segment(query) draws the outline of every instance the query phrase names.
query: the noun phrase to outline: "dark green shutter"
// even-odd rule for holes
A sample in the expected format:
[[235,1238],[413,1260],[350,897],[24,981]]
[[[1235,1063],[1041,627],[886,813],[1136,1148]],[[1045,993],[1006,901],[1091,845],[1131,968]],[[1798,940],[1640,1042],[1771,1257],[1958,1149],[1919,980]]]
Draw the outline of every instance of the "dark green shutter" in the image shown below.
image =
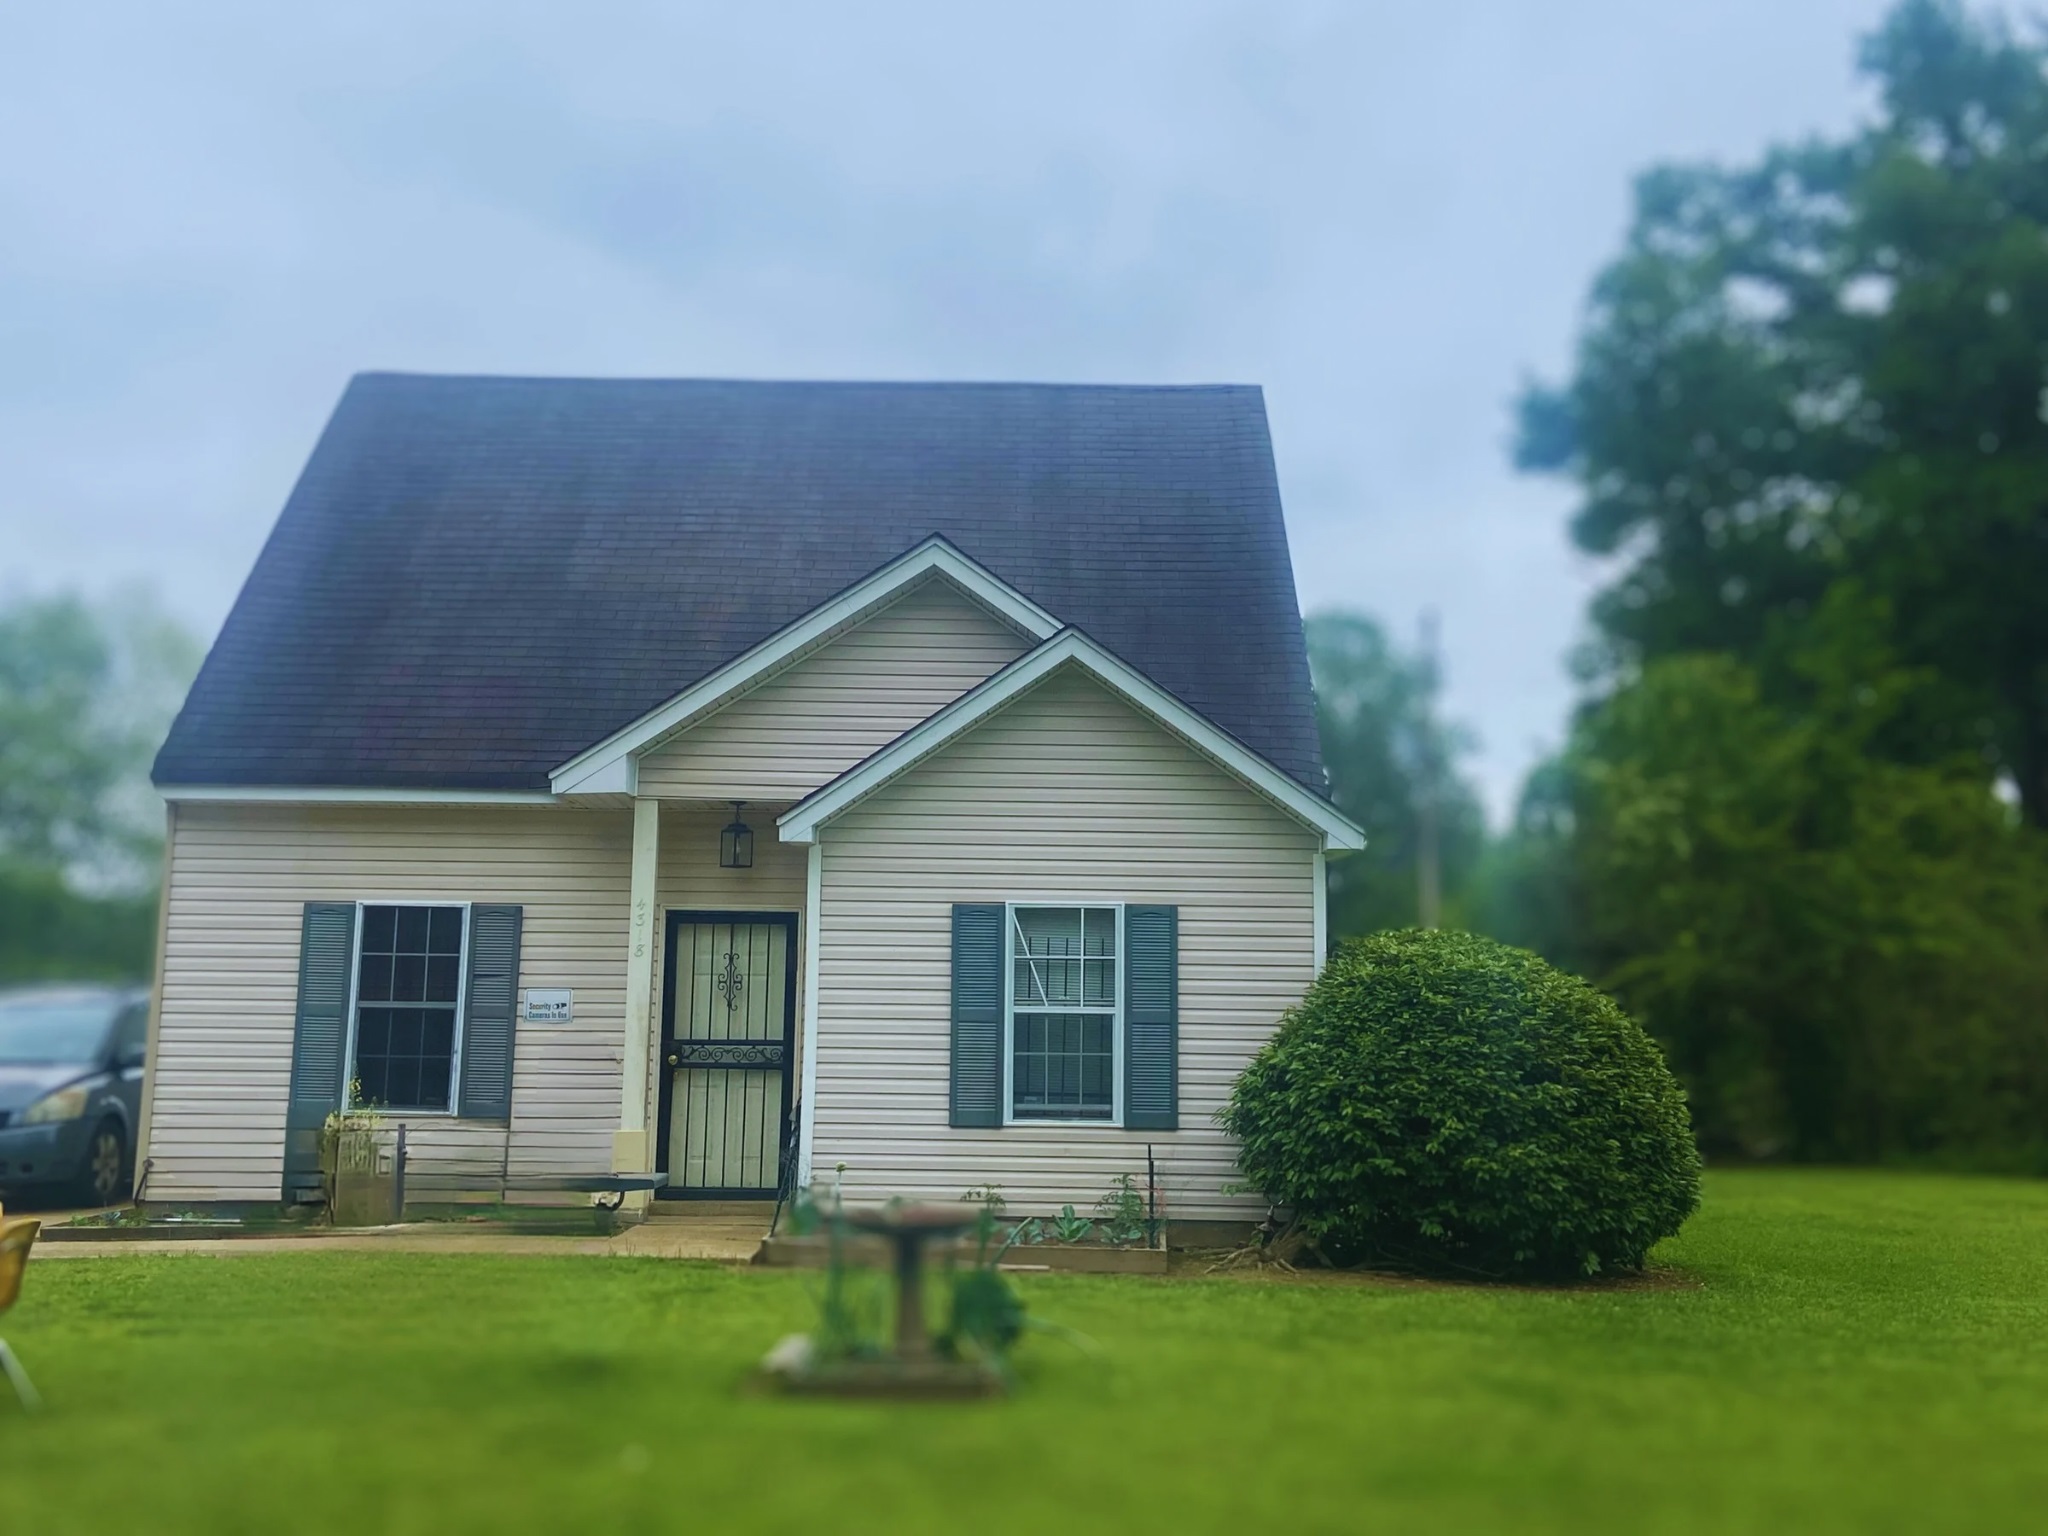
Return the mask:
[[952,998],[950,1124],[956,1127],[997,1128],[1003,1123],[1002,1080],[1004,925],[1005,908],[999,904],[954,904],[952,922]]
[[1177,908],[1170,906],[1131,906],[1125,907],[1125,1049],[1124,1126],[1133,1130],[1173,1130],[1178,1128],[1177,1063]]
[[511,1103],[522,920],[521,906],[476,904],[470,910],[468,968],[461,1050],[462,1058],[457,1113],[462,1118],[509,1120]]
[[282,1194],[287,1203],[320,1199],[320,1138],[327,1116],[341,1107],[354,941],[355,905],[343,902],[309,902],[304,905],[292,1067],[287,1106]]

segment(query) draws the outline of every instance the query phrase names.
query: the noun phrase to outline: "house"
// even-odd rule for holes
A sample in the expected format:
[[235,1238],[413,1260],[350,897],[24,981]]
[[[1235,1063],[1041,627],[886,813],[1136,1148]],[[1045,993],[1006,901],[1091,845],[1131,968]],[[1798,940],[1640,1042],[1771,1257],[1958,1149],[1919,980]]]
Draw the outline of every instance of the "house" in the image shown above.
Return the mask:
[[1177,1218],[1240,1218],[1255,1202],[1229,1192],[1234,1151],[1213,1120],[1237,1073],[1314,976],[1324,949],[1324,856],[1363,845],[1360,830],[1329,803],[1262,395],[1255,389],[552,380],[378,375],[353,380],[314,450],[154,766],[170,817],[158,998],[139,1148],[151,1202],[277,1202],[317,1189],[317,1128],[350,1094],[406,1125],[414,1182],[484,1194],[564,1176],[659,1169],[670,1196],[755,1194],[835,1176],[849,1197],[952,1198],[993,1182],[1019,1212],[1093,1203],[1116,1176],[1152,1167]]

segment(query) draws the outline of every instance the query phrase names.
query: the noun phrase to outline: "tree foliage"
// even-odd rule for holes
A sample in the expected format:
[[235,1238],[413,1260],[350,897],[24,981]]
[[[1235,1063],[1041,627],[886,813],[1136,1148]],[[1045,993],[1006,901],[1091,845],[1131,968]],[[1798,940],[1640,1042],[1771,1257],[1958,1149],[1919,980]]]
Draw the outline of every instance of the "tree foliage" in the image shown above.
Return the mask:
[[1588,718],[1568,761],[1576,802],[1575,889],[1582,903],[1581,941],[1596,970],[1666,1045],[1693,1092],[1696,1117],[1710,1149],[1828,1159],[1944,1155],[2034,1164],[2048,1152],[2048,853],[1986,789],[1975,761],[1916,764],[1875,749],[1930,679],[1890,665],[1872,615],[1838,589],[1792,664],[1807,685],[1805,699],[1770,699],[1754,669],[1723,653],[1660,659]]
[[1940,1156],[2041,1162],[2048,1116],[2048,532],[2048,49],[1944,0],[1903,0],[1864,47],[1881,110],[1850,138],[1778,148],[1747,168],[1659,167],[1642,177],[1626,248],[1596,281],[1572,378],[1523,399],[1520,462],[1573,475],[1583,493],[1572,536],[1618,570],[1593,607],[1592,696],[1565,751],[1536,781],[1494,869],[1499,925],[1598,975],[1672,1051],[1711,1147],[1814,1157]]
[[1655,1046],[1607,997],[1528,953],[1467,934],[1410,930],[1345,945],[1237,1083],[1224,1117],[1249,1182],[1295,1214],[1311,1238],[1333,1259],[1385,1259],[1496,1276],[1579,1276],[1640,1267],[1654,1243],[1675,1232],[1698,1203],[1699,1165],[1683,1096]]
[[1332,862],[1328,871],[1331,933],[1340,938],[1411,925],[1418,921],[1419,804],[1425,795],[1434,797],[1446,911],[1455,923],[1461,916],[1485,846],[1485,822],[1477,796],[1456,765],[1470,745],[1467,734],[1439,718],[1435,670],[1428,658],[1399,648],[1375,619],[1358,612],[1328,611],[1309,616],[1306,631],[1324,761],[1330,774],[1332,799],[1366,828],[1367,850]]
[[20,599],[0,607],[0,980],[143,974],[151,961],[155,873],[162,811],[146,780],[152,756],[197,665],[197,644],[143,594],[131,593],[101,606],[70,596]]
[[2013,780],[2029,822],[2048,826],[2048,528],[2048,52],[1941,0],[1905,0],[1866,45],[1863,62],[1882,93],[1879,120],[1847,141],[1778,149],[1750,168],[1662,167],[1642,177],[1626,250],[1598,279],[1571,382],[1524,398],[1520,459],[1528,467],[1570,471],[1586,491],[1572,530],[1581,548],[1627,562],[1594,609],[1612,677],[1661,655],[1722,650],[1768,663],[1788,619],[1805,615],[1846,574],[1890,601],[1894,640],[1907,663],[1932,667],[1944,686],[1889,752],[1939,757],[1968,746]]

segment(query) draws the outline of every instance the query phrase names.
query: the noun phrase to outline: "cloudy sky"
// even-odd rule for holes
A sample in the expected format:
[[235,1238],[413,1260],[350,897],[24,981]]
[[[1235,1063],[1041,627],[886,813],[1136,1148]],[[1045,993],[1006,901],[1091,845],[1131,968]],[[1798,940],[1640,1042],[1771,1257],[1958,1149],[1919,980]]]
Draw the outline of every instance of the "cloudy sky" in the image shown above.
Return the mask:
[[1631,174],[1660,158],[1746,158],[1772,139],[1841,129],[1865,108],[1852,56],[1883,0],[1359,0],[1338,4],[644,4],[52,5],[0,0],[0,594],[148,581],[198,630],[217,627],[344,380],[362,368],[618,375],[1256,382],[1266,387],[1304,606],[1359,605],[1410,635],[1425,608],[1441,612],[1452,708],[1484,738],[1475,769],[1498,812],[1535,754],[1557,740],[1572,691],[1562,668],[1595,573],[1565,546],[1566,489],[1516,477],[1506,463],[1510,401],[1521,378],[1563,369],[1587,282],[1621,237]]

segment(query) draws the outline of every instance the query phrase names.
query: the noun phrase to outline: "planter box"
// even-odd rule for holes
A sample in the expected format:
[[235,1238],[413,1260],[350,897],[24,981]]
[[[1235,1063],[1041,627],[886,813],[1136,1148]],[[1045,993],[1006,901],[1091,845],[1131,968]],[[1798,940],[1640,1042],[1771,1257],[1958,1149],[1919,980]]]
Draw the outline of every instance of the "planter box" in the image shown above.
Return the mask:
[[395,1141],[381,1131],[348,1129],[333,1137],[332,1164],[327,1168],[330,1220],[335,1227],[373,1227],[396,1224],[403,1218],[405,1141],[401,1130]]

